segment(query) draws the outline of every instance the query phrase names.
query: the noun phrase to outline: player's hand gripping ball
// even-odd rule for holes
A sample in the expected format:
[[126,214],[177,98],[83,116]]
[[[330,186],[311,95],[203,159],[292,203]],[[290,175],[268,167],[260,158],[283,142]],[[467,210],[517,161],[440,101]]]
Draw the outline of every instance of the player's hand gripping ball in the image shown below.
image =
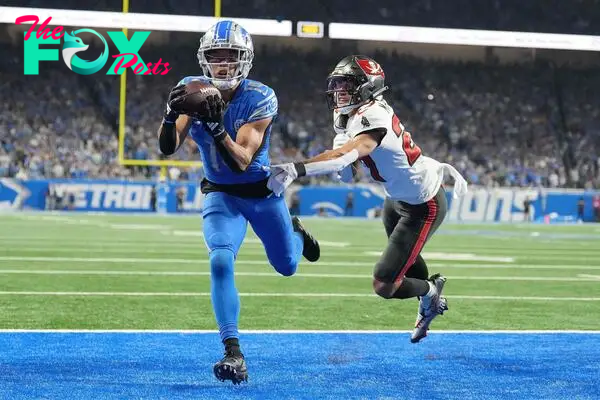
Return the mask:
[[218,108],[220,106],[222,114],[222,100],[220,91],[210,83],[201,81],[191,81],[186,84],[178,86],[177,95],[173,98],[169,97],[169,107],[173,110],[181,114],[185,114],[207,122],[209,121],[214,122],[214,117],[220,117]]

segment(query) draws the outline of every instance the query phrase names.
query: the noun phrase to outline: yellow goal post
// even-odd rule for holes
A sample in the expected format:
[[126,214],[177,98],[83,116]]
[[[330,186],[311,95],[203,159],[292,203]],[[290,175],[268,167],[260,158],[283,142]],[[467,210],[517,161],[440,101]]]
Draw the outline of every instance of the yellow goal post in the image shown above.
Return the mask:
[[[129,159],[125,158],[125,135],[126,113],[126,100],[127,70],[126,68],[120,77],[119,115],[118,140],[118,161],[120,165],[129,166],[150,166],[161,167],[160,175],[161,179],[167,175],[167,167],[186,167],[197,168],[202,167],[202,162],[198,161],[172,160],[147,160]],[[214,16],[218,19],[221,15],[221,0],[214,0]],[[122,4],[123,8],[122,13],[129,13],[129,0],[123,0]],[[122,28],[124,34],[128,39],[128,28]]]

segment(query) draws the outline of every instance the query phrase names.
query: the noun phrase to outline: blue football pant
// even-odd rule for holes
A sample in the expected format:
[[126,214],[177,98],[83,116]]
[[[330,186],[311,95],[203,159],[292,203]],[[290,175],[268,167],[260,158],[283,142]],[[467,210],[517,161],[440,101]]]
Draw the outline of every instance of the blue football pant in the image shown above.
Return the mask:
[[208,249],[211,269],[211,298],[214,312],[222,340],[233,337],[238,337],[238,326],[240,303],[234,279],[234,262],[247,231],[248,221],[263,244],[269,261],[276,271],[285,276],[293,275],[302,254],[303,239],[300,233],[294,232],[288,208],[283,197],[272,197],[264,199],[245,199],[214,191],[205,196],[203,207],[203,230],[206,245]]

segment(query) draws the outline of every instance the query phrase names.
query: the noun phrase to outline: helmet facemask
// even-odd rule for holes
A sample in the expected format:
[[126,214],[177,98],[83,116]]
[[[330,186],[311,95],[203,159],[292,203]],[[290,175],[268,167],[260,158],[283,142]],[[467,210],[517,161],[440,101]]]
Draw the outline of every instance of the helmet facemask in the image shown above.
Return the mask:
[[356,76],[346,75],[333,75],[328,78],[327,83],[327,89],[326,93],[328,106],[330,110],[336,110],[342,114],[347,114],[361,105],[366,100],[362,98],[359,89],[362,83]]
[[198,60],[205,76],[209,78],[214,86],[221,90],[227,90],[235,88],[241,80],[246,78],[252,66],[251,62],[253,57],[252,51],[248,49],[239,48],[227,46],[228,47],[211,47],[205,49],[201,47],[198,51]]

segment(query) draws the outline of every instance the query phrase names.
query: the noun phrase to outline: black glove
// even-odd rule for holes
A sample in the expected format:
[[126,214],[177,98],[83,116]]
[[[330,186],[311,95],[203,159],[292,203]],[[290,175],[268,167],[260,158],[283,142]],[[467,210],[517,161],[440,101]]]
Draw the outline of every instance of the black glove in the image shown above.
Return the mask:
[[220,97],[216,95],[212,95],[207,97],[206,101],[202,102],[200,106],[200,109],[197,113],[197,118],[204,122],[222,122],[223,118],[224,102]]
[[164,121],[168,123],[174,123],[179,115],[183,113],[183,110],[179,107],[181,107],[182,99],[186,92],[185,88],[185,84],[179,84],[172,89],[169,95],[164,116]]
[[217,141],[224,139],[226,134],[223,123],[223,118],[224,102],[218,95],[214,95],[212,96],[208,96],[206,101],[202,102],[200,109],[196,117],[203,122],[204,129]]

